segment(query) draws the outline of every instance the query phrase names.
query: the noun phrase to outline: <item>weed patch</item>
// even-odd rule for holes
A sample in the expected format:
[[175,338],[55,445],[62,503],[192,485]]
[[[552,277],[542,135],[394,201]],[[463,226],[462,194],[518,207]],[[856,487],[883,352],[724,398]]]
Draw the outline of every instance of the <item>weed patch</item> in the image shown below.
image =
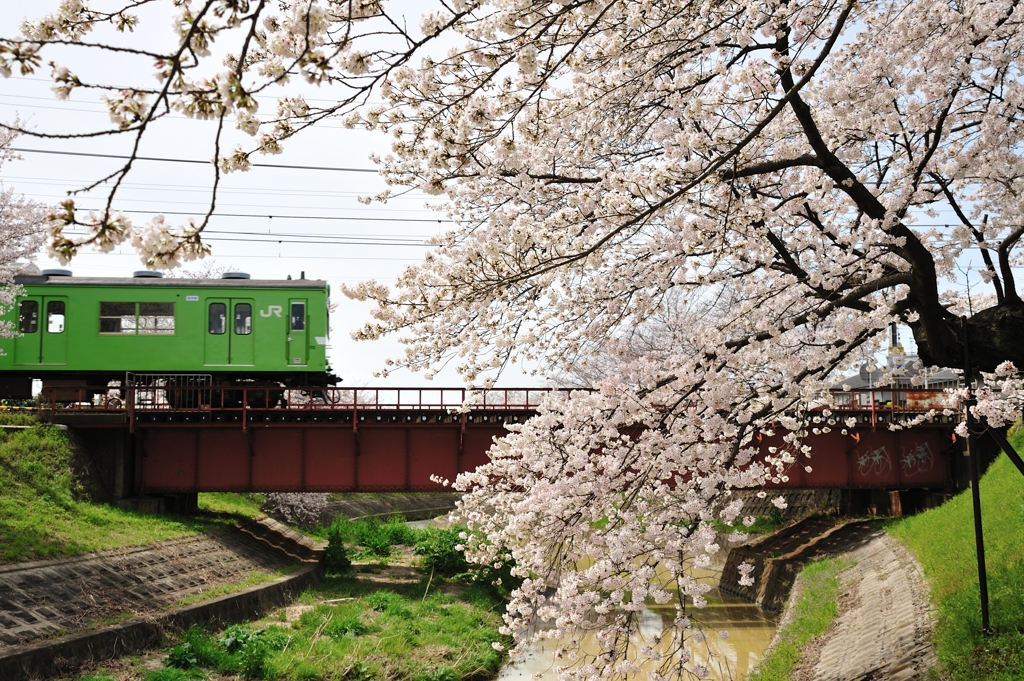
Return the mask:
[[296,571],[302,566],[298,565],[289,565],[278,569],[271,573],[252,571],[246,574],[240,581],[222,584],[202,592],[178,600],[170,607],[180,607],[226,595],[240,592],[250,587],[271,581]]
[[[374,518],[368,519],[350,520],[343,518],[336,519],[326,531],[329,542],[328,552],[332,543],[335,547],[331,560],[337,565],[344,565],[344,560],[350,558],[388,558],[392,553],[392,547],[399,545],[411,546],[417,541],[417,531],[409,527],[402,516],[393,516],[384,521]],[[359,547],[351,556],[346,549],[343,558],[339,546]]]
[[716,530],[720,532],[732,532],[736,531],[744,533],[755,534],[769,533],[774,532],[786,526],[788,522],[780,509],[773,508],[771,515],[759,515],[755,517],[754,523],[750,527],[746,526],[739,520],[730,524],[719,518],[715,520],[713,524]]
[[198,493],[198,508],[201,512],[218,515],[236,516],[250,518],[256,518],[264,515],[261,510],[264,495],[255,493],[209,492]]
[[496,601],[469,590],[476,598],[437,592],[425,596],[424,583],[394,585],[394,589],[381,590],[350,575],[330,575],[315,590],[305,593],[300,599],[314,606],[289,624],[271,620],[233,626],[217,634],[192,627],[167,652],[161,678],[176,679],[235,676],[245,679],[278,679],[282,681],[306,681],[331,679],[366,680],[378,678],[463,680],[489,677],[496,673],[504,657],[491,644],[511,645],[509,639],[497,633],[501,623]]

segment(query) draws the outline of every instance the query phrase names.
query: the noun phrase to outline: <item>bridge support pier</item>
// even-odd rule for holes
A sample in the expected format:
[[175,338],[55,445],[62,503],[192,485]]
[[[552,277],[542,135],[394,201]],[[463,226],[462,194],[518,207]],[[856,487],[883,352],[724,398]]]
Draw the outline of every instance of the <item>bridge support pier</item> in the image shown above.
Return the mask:
[[141,494],[136,465],[141,443],[135,434],[131,433],[125,427],[89,427],[85,428],[70,428],[70,434],[77,451],[77,456],[95,501],[119,506],[146,513],[192,514],[198,510],[198,492]]
[[135,447],[134,436],[125,428],[91,428],[70,428],[70,434],[77,451],[78,457],[84,468],[96,501],[115,504],[135,495]]

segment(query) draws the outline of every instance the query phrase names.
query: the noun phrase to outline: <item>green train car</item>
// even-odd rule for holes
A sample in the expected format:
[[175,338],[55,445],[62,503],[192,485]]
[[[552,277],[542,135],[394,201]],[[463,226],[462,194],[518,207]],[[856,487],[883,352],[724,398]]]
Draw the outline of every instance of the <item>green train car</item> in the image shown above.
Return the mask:
[[100,392],[113,382],[125,381],[128,374],[195,376],[212,385],[324,386],[337,380],[329,373],[327,355],[329,286],[321,280],[254,280],[242,273],[227,273],[220,279],[170,279],[151,272],[137,272],[133,278],[97,278],[75,277],[65,270],[46,270],[41,274],[14,277],[25,291],[4,318],[13,328],[16,337],[0,339],[0,397],[30,397],[33,378],[51,384],[86,386]]

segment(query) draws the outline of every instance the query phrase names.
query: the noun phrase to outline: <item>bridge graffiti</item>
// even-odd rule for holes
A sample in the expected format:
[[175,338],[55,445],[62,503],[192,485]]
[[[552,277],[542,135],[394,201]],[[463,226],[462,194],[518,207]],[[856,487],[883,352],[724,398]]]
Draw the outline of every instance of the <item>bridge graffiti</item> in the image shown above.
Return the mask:
[[864,477],[875,476],[884,477],[893,466],[885,446],[882,446],[869,452],[864,453],[859,456],[857,460],[858,470],[859,474]]
[[930,442],[923,442],[910,449],[902,449],[901,465],[906,473],[911,474],[918,472],[926,472],[932,470],[934,463],[934,459]]

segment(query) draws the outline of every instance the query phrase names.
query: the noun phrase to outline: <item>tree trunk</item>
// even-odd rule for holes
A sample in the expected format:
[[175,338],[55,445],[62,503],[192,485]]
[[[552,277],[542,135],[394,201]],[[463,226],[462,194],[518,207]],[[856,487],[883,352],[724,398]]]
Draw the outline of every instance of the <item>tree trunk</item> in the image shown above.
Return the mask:
[[[1024,367],[1024,304],[1005,304],[980,311],[967,319],[967,334],[973,368],[977,371],[991,372],[1003,361],[1012,361],[1018,367]],[[911,324],[920,357],[925,364],[953,368],[963,368],[963,348],[960,339],[960,320],[954,316],[943,320],[940,333],[934,333],[935,326],[931,325],[933,332],[930,338],[923,324],[919,322]]]

